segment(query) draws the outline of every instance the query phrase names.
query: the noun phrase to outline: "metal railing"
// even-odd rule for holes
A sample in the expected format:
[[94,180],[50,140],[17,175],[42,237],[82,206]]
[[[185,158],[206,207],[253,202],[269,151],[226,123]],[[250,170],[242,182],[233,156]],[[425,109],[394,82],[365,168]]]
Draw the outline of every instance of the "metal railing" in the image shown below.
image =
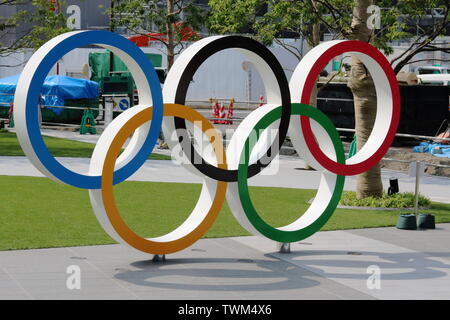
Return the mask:
[[[437,140],[450,141],[450,138],[444,138],[433,136],[417,135],[398,133],[396,133],[396,136],[401,137],[414,138],[418,139]],[[346,132],[353,132],[357,131],[355,129],[343,128],[335,128],[339,131]]]
[[[435,140],[444,141],[450,141],[450,138],[439,137],[433,136],[419,135],[400,133],[396,133],[396,137],[401,137],[417,139]],[[63,109],[86,110],[97,110],[105,112],[105,106],[100,104],[98,108],[83,107],[67,106],[56,106],[42,105],[42,107],[47,108],[59,108]],[[209,104],[209,101],[201,100],[187,100],[186,103],[202,103]],[[348,128],[335,128],[339,131],[344,132],[351,132],[353,133],[357,130]],[[106,98],[111,98],[115,96],[124,96],[120,94],[107,94],[102,96]],[[240,117],[234,117],[226,120],[232,120],[237,122],[241,122],[244,118]],[[215,98],[212,100],[225,101],[230,101],[230,98]],[[340,101],[353,101],[352,99],[348,99],[330,98],[330,99]],[[208,120],[224,120],[223,118],[207,117]],[[250,103],[255,105],[259,105],[260,102],[250,101]],[[248,101],[233,101],[236,103],[249,103]],[[0,102],[0,106],[1,105],[9,106],[9,103],[4,103]],[[323,100],[330,100],[327,98],[317,98]],[[114,112],[122,112],[125,110],[116,110]],[[7,119],[0,118],[0,119],[7,120]]]
[[[389,158],[382,158],[383,161],[389,161],[396,162],[407,163],[409,164],[416,161],[414,160],[405,160]],[[428,166],[442,168],[450,168],[450,165],[438,164],[434,164],[420,161],[422,164],[428,167]]]

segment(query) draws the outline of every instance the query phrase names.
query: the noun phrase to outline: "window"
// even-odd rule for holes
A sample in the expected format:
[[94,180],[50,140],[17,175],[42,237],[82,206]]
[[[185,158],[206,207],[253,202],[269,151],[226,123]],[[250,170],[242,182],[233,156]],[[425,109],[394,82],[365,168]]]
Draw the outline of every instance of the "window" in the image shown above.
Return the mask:
[[435,69],[428,69],[422,68],[420,69],[419,70],[419,74],[440,74],[440,71]]

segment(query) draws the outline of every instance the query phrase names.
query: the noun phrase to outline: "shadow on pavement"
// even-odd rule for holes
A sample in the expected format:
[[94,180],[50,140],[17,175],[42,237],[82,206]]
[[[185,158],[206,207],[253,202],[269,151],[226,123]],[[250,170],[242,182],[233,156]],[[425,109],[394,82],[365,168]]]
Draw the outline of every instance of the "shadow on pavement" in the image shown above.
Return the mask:
[[139,268],[139,270],[129,270],[116,273],[115,278],[138,285],[159,288],[191,290],[242,291],[261,291],[295,289],[317,286],[321,283],[310,278],[318,276],[310,272],[282,261],[255,260],[247,259],[215,258],[196,258],[192,259],[171,259],[161,263],[148,260],[131,263],[133,267]]
[[[425,252],[383,253],[367,251],[350,252],[339,250],[318,250],[316,251],[307,250],[300,252],[294,252],[287,254],[272,253],[266,255],[273,257],[292,263],[325,277],[334,279],[338,278],[343,279],[367,279],[368,275],[365,270],[371,265],[376,265],[381,269],[382,275],[383,280],[410,280],[429,279],[449,276],[450,272],[450,263],[443,263],[432,258],[441,258],[450,259],[450,253],[434,252]],[[344,272],[337,272],[341,269],[344,268]],[[355,272],[348,272],[354,268]]]

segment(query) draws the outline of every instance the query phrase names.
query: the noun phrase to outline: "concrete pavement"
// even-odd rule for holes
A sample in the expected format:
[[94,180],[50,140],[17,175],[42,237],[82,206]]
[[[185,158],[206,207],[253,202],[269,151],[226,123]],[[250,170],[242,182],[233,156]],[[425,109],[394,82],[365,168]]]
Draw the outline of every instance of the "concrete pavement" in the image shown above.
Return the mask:
[[[320,232],[305,240],[291,245],[292,254],[273,253],[269,254],[283,261],[288,262],[331,280],[377,299],[450,299],[450,224],[440,224],[436,230],[420,231],[407,231],[394,228],[380,228],[325,232]],[[263,251],[268,251],[274,247],[271,241],[254,237],[242,237],[235,240],[253,248]],[[367,282],[375,270],[379,270],[380,280],[380,289],[368,286]]]
[[[167,256],[167,262],[152,262],[150,256],[121,245],[112,245],[12,251],[0,251],[0,299],[188,299],[255,300],[272,299],[276,300],[305,299],[450,299],[450,224],[442,224],[434,231],[406,231],[390,228],[319,232],[304,241],[292,244],[290,255],[278,253],[274,242],[257,237],[245,237],[218,239],[202,239],[186,250]],[[78,266],[80,271],[80,289],[68,289],[67,283],[72,278],[67,272],[69,266]],[[379,270],[379,288],[372,285],[374,270]]]
[[[314,171],[302,170],[304,163],[301,159],[294,157],[280,156],[279,159],[269,166],[266,170],[250,179],[248,184],[256,186],[264,186],[311,189],[317,189],[320,181],[320,172]],[[141,181],[170,182],[191,183],[201,183],[202,179],[198,176],[191,173],[173,161],[157,160],[149,160],[128,180]],[[425,175],[420,181],[420,193],[430,198],[434,201],[450,203],[450,178]],[[43,175],[24,157],[0,157],[0,175],[23,176],[33,176],[42,177]],[[382,179],[385,191],[389,185],[389,178],[394,177],[398,178],[400,191],[414,192],[415,184],[415,177],[410,177],[405,173],[389,170],[382,170]],[[87,173],[90,159],[80,158],[57,158],[61,163],[71,169],[81,173]],[[345,190],[356,190],[356,177],[347,177],[345,183]]]

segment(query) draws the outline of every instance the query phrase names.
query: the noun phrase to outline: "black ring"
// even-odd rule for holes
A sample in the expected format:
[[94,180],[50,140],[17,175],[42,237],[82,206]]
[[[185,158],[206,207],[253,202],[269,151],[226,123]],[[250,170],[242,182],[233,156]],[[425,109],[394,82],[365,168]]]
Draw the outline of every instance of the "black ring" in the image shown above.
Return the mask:
[[[248,176],[249,178],[259,173],[265,167],[269,165],[271,161],[278,153],[280,148],[286,137],[288,130],[291,113],[291,107],[290,94],[288,82],[282,67],[277,59],[272,52],[259,42],[250,38],[239,36],[225,36],[212,41],[199,50],[192,58],[184,69],[177,87],[175,97],[175,103],[184,105],[189,85],[195,73],[203,62],[209,58],[213,54],[225,49],[235,48],[244,49],[256,54],[266,62],[274,74],[279,86],[280,90],[282,105],[282,111],[278,133],[278,150],[272,152],[272,145],[267,152],[265,156],[264,163],[261,158],[255,163],[250,165],[248,169]],[[189,142],[190,148],[191,162],[200,172],[209,177],[216,180],[228,182],[236,182],[237,178],[238,170],[228,170],[219,168],[206,162],[195,150],[191,139],[188,137],[186,142],[182,137],[178,136],[183,152],[187,156],[185,147]],[[186,130],[186,122],[183,118],[174,117],[174,123],[177,130],[182,129]],[[195,159],[201,159],[201,163],[196,163]]]

